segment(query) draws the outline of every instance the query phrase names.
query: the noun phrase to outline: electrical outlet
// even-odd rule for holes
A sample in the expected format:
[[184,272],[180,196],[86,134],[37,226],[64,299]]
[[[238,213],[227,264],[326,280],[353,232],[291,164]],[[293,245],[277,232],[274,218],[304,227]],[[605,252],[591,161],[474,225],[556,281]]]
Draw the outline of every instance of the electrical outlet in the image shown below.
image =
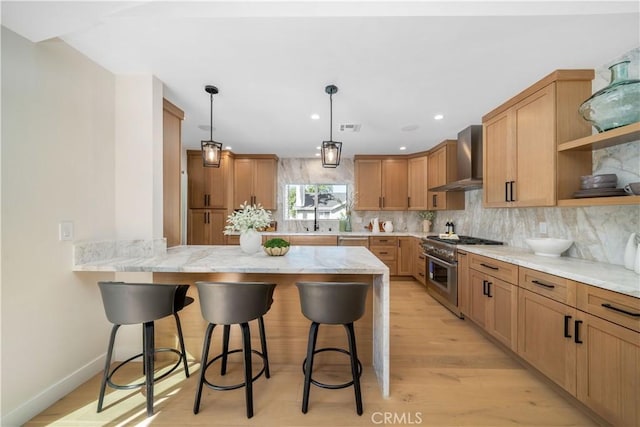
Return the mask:
[[59,240],[62,241],[69,241],[73,240],[74,235],[73,237],[74,232],[73,227],[73,222],[71,221],[63,221],[59,223]]
[[540,234],[547,234],[547,223],[545,222],[540,222],[539,225],[539,230]]

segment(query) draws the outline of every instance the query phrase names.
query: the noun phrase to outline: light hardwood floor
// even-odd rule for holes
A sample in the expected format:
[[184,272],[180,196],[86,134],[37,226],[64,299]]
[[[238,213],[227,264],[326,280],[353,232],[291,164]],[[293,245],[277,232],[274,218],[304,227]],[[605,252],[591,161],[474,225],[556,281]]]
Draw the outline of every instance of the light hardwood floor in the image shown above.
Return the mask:
[[[312,386],[309,411],[306,415],[300,412],[303,375],[299,364],[292,365],[271,363],[271,379],[259,378],[254,384],[254,418],[246,419],[243,389],[225,392],[204,389],[199,415],[192,412],[199,365],[192,360],[192,376],[187,380],[181,370],[157,384],[155,392],[155,416],[146,418],[143,392],[139,390],[115,391],[109,389],[105,401],[106,409],[98,415],[95,410],[100,378],[99,374],[28,422],[25,426],[227,426],[364,426],[387,425],[462,426],[592,426],[596,424],[576,407],[486,338],[466,321],[458,319],[428,296],[423,286],[414,281],[392,281],[391,286],[391,398],[383,399],[371,368],[366,366],[362,377],[364,413],[361,417],[356,415],[352,388],[329,391]],[[315,375],[318,380],[337,381],[346,377],[344,369],[325,364],[328,373]],[[139,365],[122,374],[140,378],[141,369]],[[240,363],[230,365],[228,376],[241,373]],[[267,330],[267,336],[278,332]],[[369,350],[359,346],[360,353]]]

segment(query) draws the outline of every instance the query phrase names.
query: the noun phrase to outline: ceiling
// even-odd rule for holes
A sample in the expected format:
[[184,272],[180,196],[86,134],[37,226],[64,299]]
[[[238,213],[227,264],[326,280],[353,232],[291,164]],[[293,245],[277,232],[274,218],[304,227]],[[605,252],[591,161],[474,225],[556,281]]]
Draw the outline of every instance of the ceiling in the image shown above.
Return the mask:
[[[537,2],[529,1],[464,2],[424,1],[397,2],[383,1],[300,1],[276,2],[266,0],[250,2],[236,1],[180,2],[158,1],[122,2],[2,2],[2,24],[35,43],[57,37],[115,74],[155,74],[165,85],[165,97],[184,110],[183,146],[199,149],[200,140],[209,138],[210,104],[204,85],[217,85],[220,92],[214,98],[214,138],[238,153],[274,153],[282,157],[314,157],[318,145],[329,138],[329,98],[324,89],[327,84],[336,84],[340,90],[333,97],[333,140],[343,141],[343,155],[366,154],[396,154],[426,150],[471,124],[479,124],[486,113],[555,69],[602,67],[639,45],[640,18],[638,1]],[[339,131],[339,124],[361,124],[359,133]],[[444,120],[433,120],[436,114],[444,114]],[[314,112],[320,116],[319,121],[309,118]]]

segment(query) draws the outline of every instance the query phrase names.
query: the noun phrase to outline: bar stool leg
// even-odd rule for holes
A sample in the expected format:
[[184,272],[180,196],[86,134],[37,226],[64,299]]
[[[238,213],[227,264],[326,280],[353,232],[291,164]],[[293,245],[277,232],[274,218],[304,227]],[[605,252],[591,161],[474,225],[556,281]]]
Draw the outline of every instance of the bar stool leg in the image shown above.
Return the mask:
[[194,414],[198,414],[200,404],[205,375],[207,364],[207,359],[209,351],[211,338],[214,329],[216,325],[210,323],[207,328],[205,335],[201,360],[200,372],[199,376],[198,385],[196,392],[196,396],[193,410]]
[[269,362],[268,358],[266,338],[264,322],[262,315],[258,318],[259,326],[260,338],[262,350],[263,358],[264,358],[265,374],[266,378],[270,378]]
[[252,418],[253,414],[252,384],[251,342],[250,339],[250,331],[248,323],[241,323],[243,343],[244,366],[245,372],[245,392],[246,404],[247,418]]
[[303,395],[302,412],[306,414],[308,410],[309,396],[310,393],[311,377],[313,367],[314,355],[316,344],[319,324],[315,322],[312,322],[309,333],[308,345],[306,362],[305,367],[305,380],[304,384]]
[[181,357],[183,361],[183,364],[185,372],[185,376],[188,378],[190,375],[187,360],[187,355],[182,331],[181,324],[178,314],[174,312],[174,317],[176,321],[177,332],[181,351]]
[[358,362],[356,344],[354,329],[353,323],[349,323],[344,325],[346,330],[349,344],[350,359],[356,403],[357,414],[362,416],[363,410],[361,391],[358,370]]
[[221,369],[220,374],[224,375],[226,374],[228,354],[230,334],[230,329],[231,325],[224,325],[223,336],[223,347],[222,354]]
[[117,330],[121,325],[113,325],[111,333],[106,358],[104,371],[101,383],[97,412],[101,412],[102,410],[106,387],[107,381],[109,375],[110,367],[115,339]]
[[144,354],[144,367],[146,371],[146,399],[147,415],[149,416],[153,415],[153,406],[154,364],[154,321],[144,323],[144,333],[145,341],[143,350]]

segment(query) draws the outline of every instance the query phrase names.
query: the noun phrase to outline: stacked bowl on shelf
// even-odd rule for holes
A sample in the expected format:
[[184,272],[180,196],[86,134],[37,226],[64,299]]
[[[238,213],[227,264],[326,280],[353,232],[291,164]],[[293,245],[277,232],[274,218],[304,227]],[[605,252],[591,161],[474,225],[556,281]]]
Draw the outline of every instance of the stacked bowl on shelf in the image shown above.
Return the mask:
[[617,174],[601,174],[599,175],[587,175],[581,177],[581,190],[574,193],[574,198],[602,197],[619,196],[623,196],[628,194],[621,188],[616,188],[617,184]]

